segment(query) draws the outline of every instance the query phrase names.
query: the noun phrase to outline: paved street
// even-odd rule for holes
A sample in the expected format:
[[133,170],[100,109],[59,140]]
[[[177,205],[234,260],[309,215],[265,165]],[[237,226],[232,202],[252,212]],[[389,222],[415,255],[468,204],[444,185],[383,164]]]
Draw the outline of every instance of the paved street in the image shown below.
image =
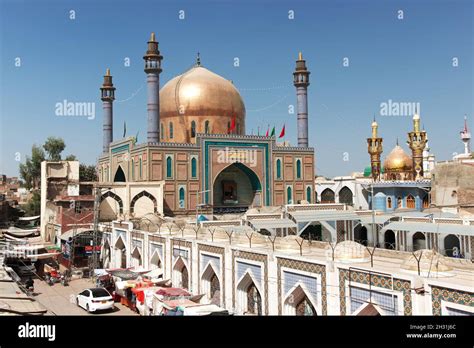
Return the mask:
[[48,309],[48,315],[132,315],[139,315],[119,303],[115,303],[115,308],[113,311],[109,311],[94,313],[90,313],[75,304],[75,295],[87,288],[94,287],[94,285],[89,279],[80,279],[72,280],[69,284],[69,286],[64,286],[59,283],[49,286],[43,281],[36,279],[34,282],[35,293],[34,298],[43,306]]

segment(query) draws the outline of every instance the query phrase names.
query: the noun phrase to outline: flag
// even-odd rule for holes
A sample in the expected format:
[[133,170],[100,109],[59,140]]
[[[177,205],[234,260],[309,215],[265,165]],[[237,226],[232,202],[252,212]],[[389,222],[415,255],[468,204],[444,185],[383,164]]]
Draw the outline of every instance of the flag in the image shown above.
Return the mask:
[[139,131],[137,131],[137,133],[134,139],[134,143],[137,143],[138,141],[138,137]]
[[124,139],[126,135],[126,122],[124,121],[123,136]]
[[274,126],[270,135],[271,137],[275,136],[275,126]]
[[269,135],[269,129],[270,131],[269,124],[265,135],[267,138]]
[[284,125],[279,136],[279,138],[281,138],[285,136],[285,123]]
[[236,127],[236,124],[235,115],[232,119],[231,125],[230,128],[230,132],[233,132],[234,131]]

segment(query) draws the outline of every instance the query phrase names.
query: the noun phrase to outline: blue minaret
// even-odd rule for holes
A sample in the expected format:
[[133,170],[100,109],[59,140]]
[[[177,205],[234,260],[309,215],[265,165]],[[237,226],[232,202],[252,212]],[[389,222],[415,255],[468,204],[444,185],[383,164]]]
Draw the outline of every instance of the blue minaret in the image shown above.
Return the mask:
[[113,102],[115,98],[115,88],[112,82],[112,77],[110,74],[110,69],[107,69],[103,84],[101,88],[101,99],[103,103],[103,152],[108,153],[110,144],[113,140]]
[[155,34],[151,33],[150,41],[148,41],[148,48],[144,57],[145,62],[145,66],[144,70],[147,75],[147,88],[148,92],[147,103],[148,120],[147,125],[147,142],[159,142],[159,127],[160,123],[159,108],[159,75],[162,71],[161,66],[161,60],[163,59],[158,49],[158,43],[155,39]]
[[307,88],[309,85],[309,76],[310,72],[306,68],[305,60],[303,59],[301,51],[296,62],[296,68],[294,74],[294,85],[297,91],[297,117],[298,139],[298,147],[308,147],[308,111],[307,92]]

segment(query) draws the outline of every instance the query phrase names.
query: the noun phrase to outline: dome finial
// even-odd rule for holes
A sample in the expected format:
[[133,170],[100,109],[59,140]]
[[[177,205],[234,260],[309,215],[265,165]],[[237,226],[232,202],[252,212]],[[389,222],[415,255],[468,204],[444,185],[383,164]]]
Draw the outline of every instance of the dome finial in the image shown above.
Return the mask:
[[201,53],[197,52],[196,65],[197,66],[201,66],[201,63],[200,54]]

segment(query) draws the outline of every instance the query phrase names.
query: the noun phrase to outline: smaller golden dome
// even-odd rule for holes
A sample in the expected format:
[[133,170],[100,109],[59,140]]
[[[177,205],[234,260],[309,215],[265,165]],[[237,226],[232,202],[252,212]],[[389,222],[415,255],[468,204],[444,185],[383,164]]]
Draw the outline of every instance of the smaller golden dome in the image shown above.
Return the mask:
[[408,171],[412,169],[412,158],[405,152],[401,146],[397,145],[394,148],[386,158],[384,164],[385,171]]

